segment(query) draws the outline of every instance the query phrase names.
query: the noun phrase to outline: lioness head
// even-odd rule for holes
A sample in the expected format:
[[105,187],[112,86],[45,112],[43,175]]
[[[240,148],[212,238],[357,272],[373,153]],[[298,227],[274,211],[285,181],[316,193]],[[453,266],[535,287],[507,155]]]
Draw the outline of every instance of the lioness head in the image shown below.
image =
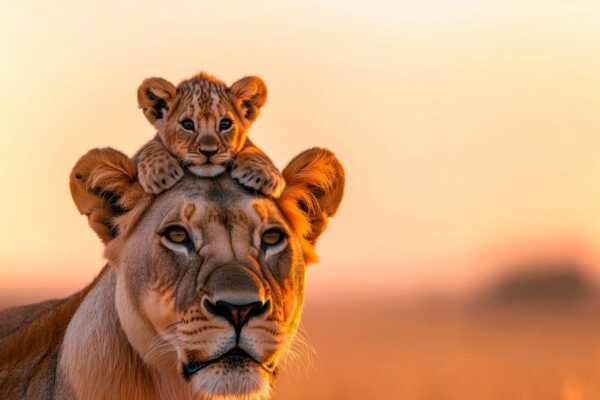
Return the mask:
[[208,177],[215,176],[225,171],[225,165],[245,145],[247,129],[258,115],[260,108],[266,103],[267,89],[265,84],[260,78],[251,76],[240,79],[229,87],[218,79],[203,73],[183,81],[176,86],[162,78],[150,78],[145,80],[138,89],[138,103],[147,118],[156,128],[159,136],[169,151],[180,159],[194,175]]
[[183,385],[186,380],[202,398],[226,398],[240,399],[268,397],[282,355],[293,339],[299,323],[304,297],[305,266],[315,261],[314,245],[326,226],[327,219],[335,213],[342,198],[344,183],[343,168],[333,154],[324,149],[311,149],[298,156],[282,171],[287,185],[280,199],[276,200],[249,193],[227,175],[212,179],[202,179],[189,175],[170,190],[158,196],[146,194],[135,179],[135,167],[128,158],[112,149],[92,150],[74,168],[71,179],[73,197],[80,211],[88,216],[92,227],[107,245],[105,253],[117,276],[116,306],[121,324],[131,345],[146,363],[159,371],[177,370]]

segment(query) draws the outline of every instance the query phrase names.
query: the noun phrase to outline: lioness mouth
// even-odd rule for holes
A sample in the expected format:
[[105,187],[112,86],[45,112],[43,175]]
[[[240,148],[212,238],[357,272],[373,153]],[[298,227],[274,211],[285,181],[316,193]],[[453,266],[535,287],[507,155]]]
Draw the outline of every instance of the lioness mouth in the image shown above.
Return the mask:
[[190,360],[187,364],[183,364],[183,368],[182,369],[184,377],[188,379],[194,374],[208,366],[217,362],[225,360],[231,361],[233,363],[237,364],[241,364],[246,361],[254,362],[260,365],[264,368],[270,373],[269,369],[265,367],[246,352],[239,347],[235,347],[226,353],[218,357],[204,362],[200,362],[194,359]]

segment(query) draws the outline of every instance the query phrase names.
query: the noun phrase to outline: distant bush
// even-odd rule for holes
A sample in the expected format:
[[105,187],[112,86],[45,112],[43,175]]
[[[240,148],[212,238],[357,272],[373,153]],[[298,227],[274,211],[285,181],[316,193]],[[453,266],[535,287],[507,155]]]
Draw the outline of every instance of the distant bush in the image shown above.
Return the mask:
[[511,268],[512,272],[497,281],[484,297],[488,303],[497,304],[540,303],[571,303],[588,298],[592,291],[592,286],[586,275],[582,272],[583,268],[575,263],[555,262],[531,265],[526,265],[519,268]]

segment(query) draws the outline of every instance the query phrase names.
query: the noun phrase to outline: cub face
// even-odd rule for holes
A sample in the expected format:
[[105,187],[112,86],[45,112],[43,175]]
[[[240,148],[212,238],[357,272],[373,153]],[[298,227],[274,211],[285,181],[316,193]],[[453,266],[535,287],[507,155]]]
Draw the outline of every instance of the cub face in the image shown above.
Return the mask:
[[245,147],[247,135],[247,129],[256,118],[267,97],[267,89],[265,84],[260,78],[252,76],[243,78],[229,86],[207,74],[202,73],[183,81],[177,87],[162,78],[148,78],[138,88],[138,104],[151,124],[157,129],[158,135],[167,149],[195,175],[203,177],[213,177],[223,172],[231,159]]

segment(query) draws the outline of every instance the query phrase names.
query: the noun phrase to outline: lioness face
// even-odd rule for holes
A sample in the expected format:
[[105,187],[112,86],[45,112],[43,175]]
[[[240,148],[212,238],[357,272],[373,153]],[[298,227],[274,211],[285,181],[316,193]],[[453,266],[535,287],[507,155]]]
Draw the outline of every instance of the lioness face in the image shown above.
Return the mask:
[[150,364],[167,349],[174,350],[180,375],[192,383],[196,391],[216,396],[235,395],[257,398],[268,394],[281,355],[296,331],[302,306],[305,267],[300,244],[273,200],[245,193],[235,181],[226,177],[215,180],[184,179],[180,184],[155,200],[122,249],[118,264],[118,300],[129,304],[117,305],[121,313],[130,312],[133,305],[155,332],[154,343],[140,352]]
[[116,275],[115,303],[120,325],[130,345],[149,368],[142,371],[166,397],[176,389],[202,399],[258,399],[267,398],[282,355],[292,340],[297,329],[303,302],[305,266],[316,260],[315,244],[342,200],[345,180],[343,168],[333,153],[314,147],[299,154],[282,170],[286,186],[280,198],[276,200],[248,193],[228,175],[212,179],[201,179],[188,175],[168,191],[156,197],[145,192],[136,179],[136,166],[127,156],[113,149],[94,149],[80,159],[71,172],[70,184],[73,198],[80,212],[88,217],[89,224],[106,245],[105,254]]

